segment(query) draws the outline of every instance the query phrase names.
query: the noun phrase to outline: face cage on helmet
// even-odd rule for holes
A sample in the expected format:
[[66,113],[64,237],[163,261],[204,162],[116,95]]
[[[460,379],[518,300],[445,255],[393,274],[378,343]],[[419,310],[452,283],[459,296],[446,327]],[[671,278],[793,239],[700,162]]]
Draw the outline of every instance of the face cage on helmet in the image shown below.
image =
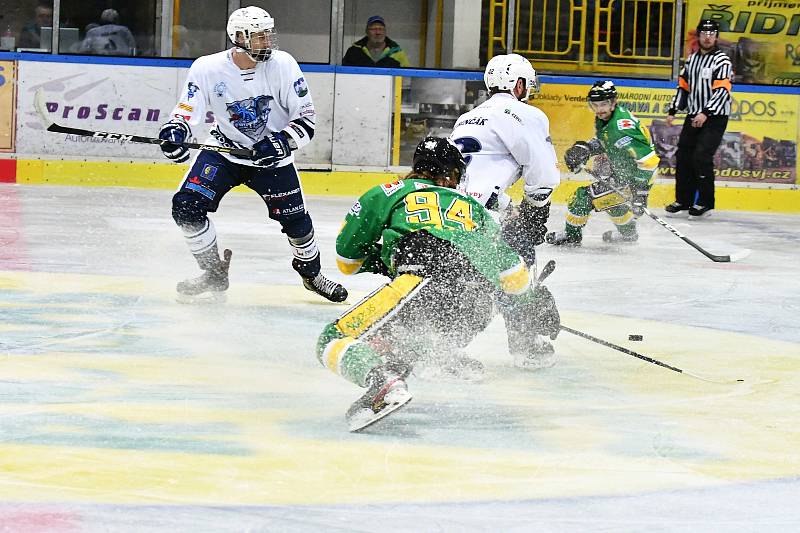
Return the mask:
[[613,110],[613,107],[616,101],[616,97],[604,100],[587,100],[588,106],[592,112],[596,114],[600,112],[609,111]]
[[[237,35],[241,33],[246,44],[233,43],[237,48],[247,54],[250,59],[257,62],[266,62],[271,56],[272,51],[279,49],[277,32],[273,29],[261,30],[257,32],[251,33],[244,31],[237,32]],[[252,42],[254,36],[265,32],[268,45],[266,49],[253,49]]]

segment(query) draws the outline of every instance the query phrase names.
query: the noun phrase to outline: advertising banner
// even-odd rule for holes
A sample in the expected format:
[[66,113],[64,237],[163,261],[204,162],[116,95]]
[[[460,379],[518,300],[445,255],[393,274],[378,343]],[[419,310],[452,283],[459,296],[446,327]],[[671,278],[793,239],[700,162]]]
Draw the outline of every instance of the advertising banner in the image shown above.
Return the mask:
[[[741,182],[795,184],[798,180],[797,141],[800,116],[800,99],[793,95],[754,93],[739,93],[734,91],[731,117],[722,143],[715,156],[715,172],[718,180]],[[589,86],[549,84],[531,101],[550,117],[551,136],[559,156],[577,140],[587,140],[594,136],[594,116],[585,102]],[[629,88],[618,86],[620,103],[627,106],[649,129],[657,152],[661,159],[659,177],[674,178],[675,155],[684,115],[678,115],[672,127],[667,127],[665,118],[675,90],[648,88]]]
[[131,143],[118,139],[109,139],[58,134],[45,131],[44,126],[34,106],[34,96],[37,90],[42,90],[50,120],[69,127],[155,137],[176,103],[178,69],[173,68],[113,66],[109,65],[19,62],[18,128],[17,150],[20,155],[72,156],[108,159],[117,158],[163,160],[158,146]]
[[[167,163],[157,145],[131,143],[124,140],[58,134],[47,132],[33,105],[36,90],[42,90],[49,118],[62,125],[91,130],[156,137],[162,124],[168,120],[188,72],[187,68],[155,67],[139,67],[108,65],[47,63],[45,68],[39,62],[20,62],[19,77],[17,152],[21,155],[85,157],[107,159],[136,159]],[[333,76],[329,74],[308,74],[308,84],[312,87],[317,115],[317,128],[314,141],[297,156],[298,162],[309,161],[330,162],[332,130]],[[214,115],[209,112],[203,125],[193,127],[193,134],[199,142],[206,142]]]
[[686,56],[697,47],[694,27],[702,19],[715,19],[720,25],[719,47],[732,59],[734,70],[733,83],[763,84],[800,86],[800,0],[733,0],[729,3],[717,4],[706,1],[688,2]]
[[13,152],[15,142],[15,63],[11,61],[0,61],[0,152]]

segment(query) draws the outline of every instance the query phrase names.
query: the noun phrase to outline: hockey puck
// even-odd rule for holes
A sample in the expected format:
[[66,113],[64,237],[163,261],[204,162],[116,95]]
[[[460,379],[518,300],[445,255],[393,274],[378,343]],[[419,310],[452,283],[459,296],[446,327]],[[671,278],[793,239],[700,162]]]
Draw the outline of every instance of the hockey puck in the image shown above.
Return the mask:
[[643,336],[641,335],[629,335],[628,338],[629,341],[641,341],[643,340]]

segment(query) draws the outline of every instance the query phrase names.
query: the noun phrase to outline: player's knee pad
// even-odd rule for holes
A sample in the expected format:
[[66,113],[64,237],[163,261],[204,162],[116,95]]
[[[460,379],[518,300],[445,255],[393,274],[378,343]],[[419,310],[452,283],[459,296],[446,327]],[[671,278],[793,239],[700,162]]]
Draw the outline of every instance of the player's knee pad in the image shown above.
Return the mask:
[[172,214],[173,218],[178,225],[182,227],[198,228],[204,226],[206,217],[208,210],[208,203],[202,197],[183,191],[179,191],[173,196],[172,207]]

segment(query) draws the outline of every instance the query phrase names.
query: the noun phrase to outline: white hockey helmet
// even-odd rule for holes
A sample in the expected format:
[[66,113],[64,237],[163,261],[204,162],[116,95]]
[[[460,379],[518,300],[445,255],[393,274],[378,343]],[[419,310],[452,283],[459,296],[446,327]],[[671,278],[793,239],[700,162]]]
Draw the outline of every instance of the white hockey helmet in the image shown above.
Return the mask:
[[[277,36],[274,29],[274,20],[266,10],[255,6],[250,6],[235,10],[229,17],[226,30],[229,38],[234,45],[246,53],[255,61],[263,62],[268,60],[273,49],[278,49],[277,42]],[[258,38],[261,33],[265,33],[265,39],[259,42]],[[253,43],[253,35],[257,35],[257,43]],[[241,36],[241,41],[236,40]]]
[[532,94],[539,92],[539,86],[538,77],[530,61],[518,54],[509,54],[494,56],[487,64],[484,75],[484,81],[487,89],[496,88],[501,91],[513,91],[518,79],[521,78],[525,80],[526,92],[520,100],[527,100]]

